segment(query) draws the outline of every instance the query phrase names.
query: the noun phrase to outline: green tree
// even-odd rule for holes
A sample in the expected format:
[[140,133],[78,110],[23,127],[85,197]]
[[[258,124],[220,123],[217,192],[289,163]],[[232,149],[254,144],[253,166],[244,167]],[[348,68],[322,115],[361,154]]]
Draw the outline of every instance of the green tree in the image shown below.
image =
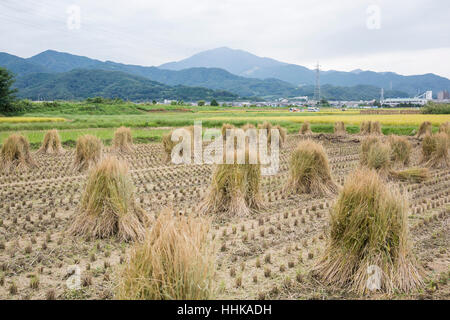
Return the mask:
[[153,105],[157,104],[157,102],[158,101],[154,100],[152,102]]
[[4,68],[0,68],[0,113],[8,114],[9,113],[14,113],[18,111],[17,106],[15,103],[16,98],[15,95],[18,89],[10,89],[15,80],[14,76],[11,72]]
[[205,101],[203,100],[199,100],[201,101],[198,101],[197,105],[198,103],[198,106],[204,106],[205,105]]
[[329,106],[329,102],[325,99],[321,99],[320,104],[320,106],[325,107]]
[[219,106],[218,102],[214,99],[212,101],[211,99],[210,106]]

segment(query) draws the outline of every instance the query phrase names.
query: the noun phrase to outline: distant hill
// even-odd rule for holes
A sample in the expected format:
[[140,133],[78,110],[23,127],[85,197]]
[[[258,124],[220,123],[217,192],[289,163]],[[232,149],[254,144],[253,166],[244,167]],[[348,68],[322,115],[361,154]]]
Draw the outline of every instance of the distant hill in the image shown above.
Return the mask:
[[[298,65],[289,64],[266,58],[262,58],[244,51],[227,48],[220,48],[202,52],[177,62],[171,62],[162,65],[159,67],[174,70],[180,70],[188,68],[201,67],[209,67],[222,68],[237,75],[261,79],[274,78],[288,82],[295,86],[302,85],[314,84],[315,78],[315,71]],[[392,89],[403,91],[411,95],[430,90],[437,92],[445,89],[450,90],[450,80],[446,78],[433,74],[406,76],[401,75],[391,72],[377,72],[357,70],[351,72],[331,71],[325,72],[321,72],[321,83],[339,86],[371,85],[381,88],[388,89],[392,84]]]
[[25,75],[18,78],[15,85],[19,90],[18,95],[20,98],[52,100],[75,100],[84,99],[89,97],[100,96],[107,98],[120,98],[126,100],[140,101],[157,99],[196,100],[206,99],[231,100],[238,96],[228,92],[196,87],[178,86],[173,87],[140,77],[117,71],[91,70],[76,69],[68,72],[58,73],[37,73]]

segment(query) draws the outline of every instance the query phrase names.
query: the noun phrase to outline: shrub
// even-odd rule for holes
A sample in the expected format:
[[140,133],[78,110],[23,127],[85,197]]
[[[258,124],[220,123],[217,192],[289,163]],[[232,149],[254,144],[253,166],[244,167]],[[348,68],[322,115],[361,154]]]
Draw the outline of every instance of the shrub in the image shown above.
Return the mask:
[[300,193],[309,193],[315,196],[327,195],[337,193],[337,187],[332,179],[327,156],[323,146],[310,140],[306,140],[299,143],[298,145],[291,155],[289,166],[289,176],[285,191]]
[[60,138],[57,129],[47,131],[44,137],[44,139],[40,148],[37,152],[37,153],[44,154],[59,154],[64,153],[64,150],[61,143],[61,139]]
[[131,178],[128,173],[128,168],[125,163],[112,157],[109,157],[104,159],[90,171],[86,186],[81,199],[81,203],[74,221],[69,230],[71,234],[97,238],[104,238],[116,236],[121,240],[127,241],[132,240],[143,240],[146,228],[149,223],[148,215],[135,203],[134,196],[134,187]]
[[422,109],[422,113],[427,114],[450,114],[450,104],[437,104],[429,103],[423,108]]
[[22,135],[12,134],[5,140],[2,146],[0,153],[0,171],[10,171],[27,169],[32,168],[37,166],[30,153],[30,148],[28,140]]
[[214,171],[210,188],[206,197],[201,205],[202,212],[207,213],[222,213],[227,216],[242,216],[250,214],[254,210],[262,208],[262,199],[260,191],[260,183],[261,177],[260,164],[249,164],[249,154],[248,150],[245,151],[245,163],[238,165],[237,160],[240,153],[244,152],[243,150],[235,151],[234,163],[230,164],[225,163],[217,165]]
[[119,283],[117,289],[116,298],[120,299],[167,300],[190,300],[211,299],[213,292],[214,258],[214,251],[207,238],[210,222],[203,218],[176,216],[166,211],[160,214],[153,227],[147,234],[143,243],[135,244],[128,262],[120,274]]
[[83,171],[88,170],[91,166],[96,164],[100,160],[102,153],[102,143],[99,138],[91,135],[85,135],[78,138],[76,145],[74,165],[73,166],[76,171]]
[[368,266],[374,266],[381,270],[380,287],[381,291],[391,293],[397,290],[408,292],[422,284],[421,272],[417,263],[413,256],[409,241],[407,217],[408,206],[406,201],[396,188],[386,186],[374,170],[358,170],[352,175],[347,180],[335,204],[330,213],[330,231],[325,252],[315,267],[315,273],[327,283],[340,286],[362,294],[368,291],[367,285],[370,275],[368,271]]
[[132,151],[133,141],[131,131],[129,128],[124,127],[120,127],[115,131],[113,141],[113,148],[118,151],[121,152],[128,152]]

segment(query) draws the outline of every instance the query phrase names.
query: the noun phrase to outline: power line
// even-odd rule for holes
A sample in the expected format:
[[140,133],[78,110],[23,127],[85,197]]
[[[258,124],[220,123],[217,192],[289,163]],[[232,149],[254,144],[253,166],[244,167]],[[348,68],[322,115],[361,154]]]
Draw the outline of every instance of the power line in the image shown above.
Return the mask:
[[316,80],[314,94],[314,99],[318,102],[316,103],[320,103],[321,99],[320,79],[320,68],[319,61],[316,66]]

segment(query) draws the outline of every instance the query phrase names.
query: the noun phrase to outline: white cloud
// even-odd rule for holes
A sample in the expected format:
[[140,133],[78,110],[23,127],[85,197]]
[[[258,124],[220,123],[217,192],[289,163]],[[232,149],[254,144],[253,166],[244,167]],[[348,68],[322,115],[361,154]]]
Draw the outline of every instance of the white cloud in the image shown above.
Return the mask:
[[[1,0],[0,11],[2,40],[0,50],[21,56],[29,56],[48,49],[53,49],[105,60],[146,65],[157,65],[174,60],[179,60],[203,50],[224,46],[246,50],[261,56],[267,56],[283,61],[312,67],[319,59],[326,69],[368,69],[376,71],[393,71],[406,74],[415,74],[431,72],[450,77],[450,66],[447,59],[450,47],[450,21],[447,17],[450,7],[449,0],[419,0],[399,1],[377,0],[306,1],[292,0],[265,1],[249,0],[146,0],[68,0],[62,1],[38,0]],[[78,5],[81,10],[81,30],[71,30],[66,27],[66,10],[69,5]],[[381,29],[369,30],[365,24],[368,17],[366,10],[369,5],[378,5],[381,11]]]

